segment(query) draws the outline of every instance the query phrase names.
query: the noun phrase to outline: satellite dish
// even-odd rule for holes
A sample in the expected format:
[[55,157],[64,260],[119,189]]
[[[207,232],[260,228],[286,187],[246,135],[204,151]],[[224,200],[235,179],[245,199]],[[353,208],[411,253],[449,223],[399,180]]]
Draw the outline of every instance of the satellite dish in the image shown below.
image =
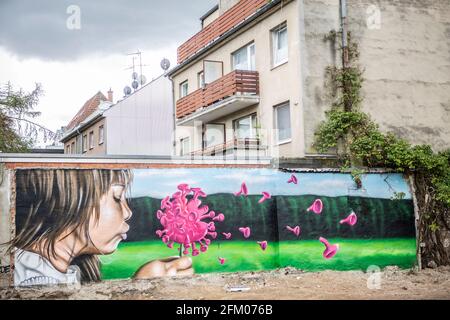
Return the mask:
[[143,75],[142,74],[139,78],[139,82],[142,87],[147,81],[147,78]]
[[132,82],[132,86],[135,91],[139,86],[138,80],[137,82],[136,80]]
[[138,73],[137,72],[133,72],[132,74],[132,78],[133,80],[137,80],[138,76]]
[[130,95],[132,91],[130,87],[128,86],[126,86],[123,91],[124,91],[125,96]]
[[163,70],[166,71],[170,68],[170,61],[168,59],[164,58],[161,62],[160,65]]

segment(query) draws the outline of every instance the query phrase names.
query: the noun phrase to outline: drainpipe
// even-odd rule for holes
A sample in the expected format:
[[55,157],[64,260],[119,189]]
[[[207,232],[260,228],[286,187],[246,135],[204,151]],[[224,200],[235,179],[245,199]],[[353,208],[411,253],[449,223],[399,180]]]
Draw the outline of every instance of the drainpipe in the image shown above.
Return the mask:
[[349,66],[349,59],[348,38],[348,31],[347,10],[347,1],[345,0],[340,0],[340,9],[341,21],[342,35],[343,63],[343,67],[346,68]]
[[174,156],[178,155],[176,153],[176,110],[175,91],[174,82],[172,77],[168,76],[167,76],[171,82],[172,86],[172,97],[173,103],[172,101],[173,111],[173,117],[172,115],[173,123],[173,133],[172,150],[173,156]]

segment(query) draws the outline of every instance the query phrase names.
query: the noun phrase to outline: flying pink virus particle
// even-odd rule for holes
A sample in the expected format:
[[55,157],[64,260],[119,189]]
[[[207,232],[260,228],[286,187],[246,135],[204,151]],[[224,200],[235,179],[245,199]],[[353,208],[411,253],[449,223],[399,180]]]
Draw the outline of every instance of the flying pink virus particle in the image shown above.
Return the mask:
[[326,238],[320,237],[319,240],[321,242],[325,245],[325,249],[323,253],[323,257],[326,259],[330,259],[334,257],[334,256],[339,250],[339,245],[337,244],[333,244],[335,245],[330,244]]
[[291,183],[295,184],[298,184],[298,180],[296,176],[295,175],[291,175],[290,179],[286,182],[289,184]]
[[316,214],[321,214],[321,213],[323,209],[323,204],[321,200],[320,199],[316,199],[312,205],[306,210],[309,211],[307,212],[312,211]]
[[222,234],[225,236],[226,240],[227,240],[231,239],[232,235],[231,233],[227,233],[223,232]]
[[222,265],[224,265],[226,261],[226,259],[221,257],[218,257],[219,263]]
[[348,217],[340,221],[340,224],[348,224],[350,226],[354,226],[357,222],[357,216],[354,211]]
[[245,238],[249,238],[251,233],[251,231],[249,227],[240,227],[239,230],[243,235]]
[[[173,194],[172,197],[168,196],[161,201],[161,210],[157,210],[157,217],[164,229],[155,232],[169,248],[173,248],[174,243],[181,244],[180,251],[184,248],[183,254],[188,255],[190,248],[192,256],[196,256],[201,252],[206,252],[211,241],[208,236],[214,240],[217,236],[215,224],[216,221],[220,222],[224,220],[225,216],[221,213],[217,215],[206,205],[201,206],[202,201],[198,198],[205,198],[207,195],[203,192],[201,188],[191,188],[186,184],[179,184],[178,191]],[[208,222],[205,222],[206,219],[212,219]],[[201,250],[197,249],[198,244]],[[187,196],[192,196],[189,200]]]
[[263,191],[262,194],[263,195],[261,199],[257,202],[259,203],[262,203],[271,198],[271,194],[267,192]]
[[299,236],[301,231],[299,226],[296,226],[293,228],[289,226],[286,226],[286,229],[294,234],[298,237]]
[[259,241],[256,243],[258,243],[263,251],[265,251],[268,245],[268,242],[266,241]]
[[244,181],[241,185],[241,187],[240,191],[234,193],[235,196],[240,196],[242,195],[247,196],[248,194],[248,189],[245,182]]

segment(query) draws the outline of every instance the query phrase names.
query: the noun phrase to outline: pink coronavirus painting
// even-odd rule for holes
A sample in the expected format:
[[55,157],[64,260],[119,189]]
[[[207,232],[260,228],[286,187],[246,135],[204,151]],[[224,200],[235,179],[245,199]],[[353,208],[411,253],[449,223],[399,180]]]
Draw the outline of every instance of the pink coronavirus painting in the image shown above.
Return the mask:
[[251,229],[248,227],[240,227],[239,230],[243,235],[245,238],[249,238],[251,233]]
[[222,234],[225,238],[227,240],[231,239],[232,235],[231,233],[227,233],[223,232]]
[[307,209],[308,213],[309,211],[313,211],[316,214],[321,214],[323,209],[323,204],[321,200],[320,199],[316,199],[312,205]]
[[298,184],[298,180],[296,176],[295,175],[291,175],[290,179],[286,182],[289,184],[293,183],[294,184]]
[[258,243],[263,251],[265,251],[267,249],[268,243],[267,241],[259,241],[256,243]]
[[330,259],[334,257],[335,255],[339,250],[339,245],[337,244],[333,244],[335,245],[330,244],[326,238],[320,237],[319,240],[321,242],[325,245],[325,249],[323,253],[323,257],[326,259]]
[[350,226],[354,226],[357,222],[357,216],[355,212],[351,212],[351,214],[346,218],[341,220],[340,223],[341,224],[348,224]]
[[234,193],[235,196],[240,196],[242,195],[246,197],[248,194],[248,189],[245,182],[244,181],[241,185],[241,187],[239,191]]
[[261,199],[257,202],[259,203],[262,203],[269,199],[271,199],[271,194],[268,192],[264,191],[263,190],[262,195]]
[[[213,211],[210,211],[208,205],[202,205],[200,198],[205,198],[208,196],[199,188],[189,188],[189,184],[179,184],[178,191],[173,194],[172,197],[168,196],[161,201],[161,210],[157,210],[157,217],[164,229],[155,232],[169,248],[173,248],[175,242],[180,244],[180,253],[187,255],[190,248],[192,256],[196,256],[201,252],[206,252],[212,240],[217,237],[215,222],[219,222],[224,221],[225,216],[221,213],[217,214]],[[201,250],[197,249],[198,244]],[[209,222],[203,221],[209,219]]]
[[301,231],[299,226],[296,226],[293,228],[289,226],[286,226],[286,229],[294,234],[298,237],[299,236]]

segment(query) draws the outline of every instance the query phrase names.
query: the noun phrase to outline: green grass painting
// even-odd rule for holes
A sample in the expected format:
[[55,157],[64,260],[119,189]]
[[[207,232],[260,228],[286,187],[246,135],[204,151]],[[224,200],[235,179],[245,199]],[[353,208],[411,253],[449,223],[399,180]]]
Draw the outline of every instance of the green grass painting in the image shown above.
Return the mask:
[[[266,251],[262,251],[257,243],[252,241],[231,241],[213,242],[207,252],[193,258],[193,264],[196,273],[252,271],[275,269],[281,267],[292,266],[306,271],[337,270],[365,270],[373,264],[381,268],[390,265],[396,265],[402,268],[408,268],[414,266],[416,262],[416,243],[414,238],[396,238],[363,240],[359,239],[335,239],[327,239],[332,243],[339,243],[341,249],[332,260],[327,260],[322,257],[324,247],[318,240],[302,240],[294,241],[270,242]],[[101,257],[103,279],[121,279],[131,277],[140,266],[152,260],[177,255],[177,250],[168,248],[160,240],[122,243],[114,254]],[[220,265],[217,257],[224,257],[226,261],[225,265]]]

